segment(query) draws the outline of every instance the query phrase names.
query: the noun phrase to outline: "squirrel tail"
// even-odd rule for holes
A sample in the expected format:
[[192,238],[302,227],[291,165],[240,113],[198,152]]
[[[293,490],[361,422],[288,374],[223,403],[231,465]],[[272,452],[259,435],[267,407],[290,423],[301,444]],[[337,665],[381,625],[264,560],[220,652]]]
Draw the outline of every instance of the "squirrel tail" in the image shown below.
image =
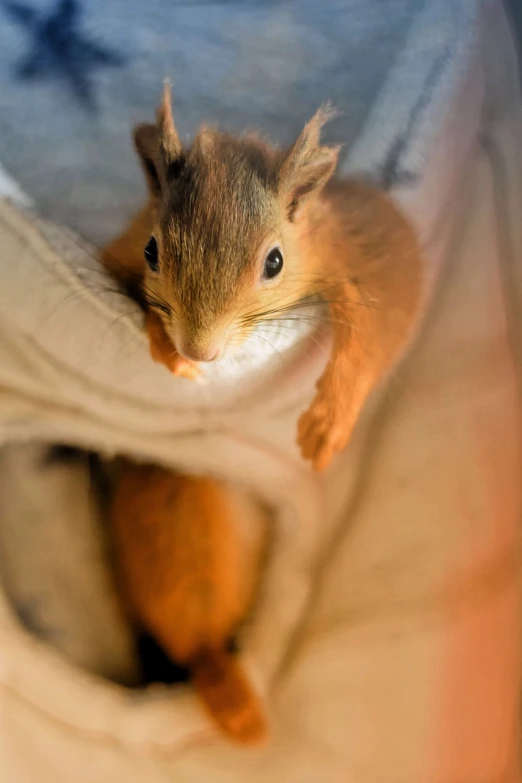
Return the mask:
[[191,663],[192,680],[195,688],[213,719],[227,736],[237,742],[248,745],[261,744],[268,736],[267,723],[260,703],[239,663],[233,656],[223,650],[207,649],[199,653]]

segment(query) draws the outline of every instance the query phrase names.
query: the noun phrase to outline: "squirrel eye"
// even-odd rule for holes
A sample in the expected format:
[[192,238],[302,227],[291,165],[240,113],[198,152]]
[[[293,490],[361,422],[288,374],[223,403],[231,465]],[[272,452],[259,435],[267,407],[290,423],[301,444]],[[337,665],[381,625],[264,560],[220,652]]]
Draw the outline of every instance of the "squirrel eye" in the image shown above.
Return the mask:
[[158,252],[157,243],[154,237],[150,237],[144,250],[144,255],[148,265],[152,271],[157,271],[159,265],[158,256]]
[[265,260],[263,272],[263,279],[271,279],[277,276],[281,271],[283,267],[283,256],[279,247],[274,247],[268,254]]

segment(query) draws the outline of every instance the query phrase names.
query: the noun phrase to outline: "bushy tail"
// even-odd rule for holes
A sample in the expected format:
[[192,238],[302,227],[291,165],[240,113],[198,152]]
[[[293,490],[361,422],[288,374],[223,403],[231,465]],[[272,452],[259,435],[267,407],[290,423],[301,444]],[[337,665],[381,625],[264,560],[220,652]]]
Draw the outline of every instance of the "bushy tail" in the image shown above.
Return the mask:
[[191,668],[194,686],[199,694],[212,718],[227,736],[239,743],[253,745],[262,743],[268,736],[266,720],[259,700],[236,659],[225,651],[204,650],[191,663]]

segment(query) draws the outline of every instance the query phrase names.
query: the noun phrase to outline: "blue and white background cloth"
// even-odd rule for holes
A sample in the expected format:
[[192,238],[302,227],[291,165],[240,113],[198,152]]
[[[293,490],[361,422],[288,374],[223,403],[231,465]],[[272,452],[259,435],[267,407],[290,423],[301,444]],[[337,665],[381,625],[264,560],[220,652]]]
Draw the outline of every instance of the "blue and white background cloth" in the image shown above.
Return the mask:
[[[452,634],[452,622],[417,622],[419,601],[433,606],[456,566],[455,552],[482,558],[481,541],[500,542],[489,563],[519,543],[521,450],[519,441],[522,287],[520,264],[522,241],[522,106],[515,54],[500,0],[288,0],[281,2],[133,0],[0,0],[0,196],[24,190],[37,208],[27,212],[0,198],[0,444],[0,530],[0,778],[11,782],[91,780],[161,783],[172,780],[265,783],[267,777],[291,783],[348,778],[359,783],[410,783],[447,779],[428,771],[440,694],[450,708],[460,689],[441,678],[440,651]],[[276,383],[266,412],[251,417],[252,385],[263,374],[257,371],[226,379],[204,409],[204,389],[195,390],[151,363],[139,312],[128,313],[129,303],[92,288],[101,273],[93,250],[60,222],[101,245],[142,201],[145,190],[129,139],[132,123],[152,118],[165,75],[174,81],[176,121],[186,139],[203,120],[235,131],[252,125],[282,144],[290,141],[321,102],[331,100],[342,112],[326,133],[344,146],[341,169],[373,178],[392,192],[421,231],[426,271],[433,278],[424,326],[402,368],[378,398],[332,474],[318,479],[294,455],[295,423]],[[209,728],[189,690],[140,692],[139,700],[87,672],[127,682],[132,674],[128,630],[110,604],[96,507],[89,515],[89,474],[83,453],[71,460],[50,459],[45,447],[17,448],[16,441],[30,439],[133,454],[189,470],[209,471],[250,487],[278,512],[277,535],[260,602],[240,648],[270,699],[277,741],[257,758],[193,741]],[[489,673],[504,677],[511,663],[492,665],[477,682],[469,709],[494,722]],[[519,718],[519,693],[505,687],[502,713],[514,727]],[[488,643],[490,632],[466,651],[459,684]],[[507,779],[493,763],[478,770],[485,780]],[[520,643],[519,628],[511,622],[513,649]],[[440,711],[439,729],[447,731],[449,713]],[[459,770],[451,779],[477,779]],[[512,0],[520,20],[522,5]]]
[[152,118],[165,76],[173,80],[176,121],[183,139],[189,137],[203,120],[233,130],[255,127],[279,143],[289,143],[322,101],[330,100],[342,114],[326,131],[328,137],[344,144],[344,166],[375,178],[387,186],[409,187],[416,182],[449,96],[458,85],[484,11],[494,0],[291,0],[150,0],[145,4],[139,0],[0,0],[0,161],[46,216],[71,226],[99,245],[115,233],[144,198],[144,186],[129,138],[132,124]]

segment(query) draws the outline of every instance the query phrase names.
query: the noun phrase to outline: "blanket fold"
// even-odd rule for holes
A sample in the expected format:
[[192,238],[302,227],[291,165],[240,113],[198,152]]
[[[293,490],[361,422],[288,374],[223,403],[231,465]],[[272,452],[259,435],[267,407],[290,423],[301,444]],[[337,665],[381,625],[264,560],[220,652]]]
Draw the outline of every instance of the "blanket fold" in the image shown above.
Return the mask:
[[[457,780],[517,780],[520,666],[518,534],[520,517],[520,281],[522,184],[522,109],[515,54],[503,11],[498,2],[425,3],[418,12],[386,82],[365,114],[366,123],[347,157],[346,168],[388,182],[383,170],[407,172],[393,181],[392,192],[417,227],[424,249],[426,298],[423,323],[407,357],[367,404],[349,447],[325,475],[316,475],[300,460],[295,443],[295,420],[310,398],[325,360],[321,352],[308,357],[309,332],[299,333],[297,347],[279,336],[288,367],[283,375],[275,357],[261,352],[216,370],[205,388],[174,378],[150,362],[136,309],[107,290],[92,248],[72,233],[40,218],[13,197],[0,200],[0,246],[5,271],[0,291],[0,437],[5,444],[16,441],[63,442],[108,454],[124,452],[193,472],[208,472],[241,484],[273,510],[273,547],[259,604],[241,643],[245,664],[267,699],[275,742],[249,755],[217,739],[189,688],[159,688],[137,695],[88,673],[24,630],[5,591],[0,591],[0,771],[10,783],[89,781],[261,783],[269,779],[291,783],[348,780],[359,783],[452,783]],[[430,43],[423,74],[412,71],[415,51]]]

